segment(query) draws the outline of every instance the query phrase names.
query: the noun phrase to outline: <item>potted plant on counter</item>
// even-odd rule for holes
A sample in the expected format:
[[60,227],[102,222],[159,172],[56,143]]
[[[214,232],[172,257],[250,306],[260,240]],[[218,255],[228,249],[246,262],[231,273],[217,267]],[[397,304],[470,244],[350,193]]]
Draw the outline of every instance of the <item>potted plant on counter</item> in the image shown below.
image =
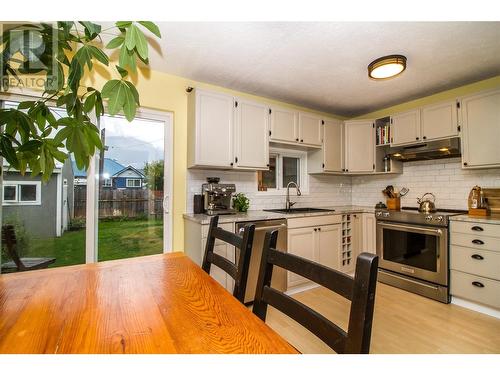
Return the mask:
[[247,212],[249,207],[249,200],[246,196],[246,195],[242,193],[239,193],[233,196],[233,208],[235,209],[239,212]]

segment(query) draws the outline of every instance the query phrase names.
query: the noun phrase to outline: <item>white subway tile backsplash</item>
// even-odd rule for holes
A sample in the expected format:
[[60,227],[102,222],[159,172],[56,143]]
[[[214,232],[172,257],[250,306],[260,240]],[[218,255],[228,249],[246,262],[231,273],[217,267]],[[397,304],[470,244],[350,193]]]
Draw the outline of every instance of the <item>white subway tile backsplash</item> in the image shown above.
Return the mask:
[[[294,195],[292,199],[298,202],[297,207],[303,206],[362,205],[373,206],[379,201],[386,200],[381,192],[387,185],[392,185],[400,189],[405,186],[411,190],[402,200],[402,206],[417,206],[416,198],[427,192],[432,192],[436,197],[436,204],[438,208],[451,208],[466,209],[469,191],[475,185],[486,187],[500,187],[500,169],[462,170],[460,158],[411,162],[403,164],[403,173],[398,175],[356,176],[333,176],[309,175],[309,194],[298,197]],[[225,183],[235,183],[237,191],[245,193],[250,200],[250,209],[282,208],[285,204],[285,196],[280,196],[263,194],[257,191],[257,172],[239,171],[195,170],[187,170],[187,212],[193,212],[193,195],[201,193],[201,185],[206,181],[206,177],[217,176]]]
[[422,161],[406,163],[403,166],[403,174],[373,179],[369,177],[352,177],[352,205],[372,205],[385,199],[381,192],[385,186],[391,184],[399,188],[405,186],[411,190],[402,200],[402,206],[417,206],[416,198],[427,192],[432,192],[436,197],[436,204],[438,208],[451,208],[466,209],[468,195],[471,189],[475,185],[486,187],[500,187],[500,169],[462,170],[460,158],[451,159]]

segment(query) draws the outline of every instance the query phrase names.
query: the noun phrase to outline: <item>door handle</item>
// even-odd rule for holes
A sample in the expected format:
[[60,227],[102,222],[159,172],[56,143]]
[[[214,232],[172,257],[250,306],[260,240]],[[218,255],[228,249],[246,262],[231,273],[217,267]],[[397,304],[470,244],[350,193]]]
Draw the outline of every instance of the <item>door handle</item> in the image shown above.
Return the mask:
[[470,228],[472,229],[470,230],[477,231],[481,231],[481,232],[485,230],[481,227],[479,226],[474,226]]
[[484,284],[480,282],[476,281],[475,281],[471,283],[473,284],[472,285],[476,287],[483,288],[484,286]]
[[168,214],[169,212],[169,206],[168,202],[169,196],[167,195],[165,195],[163,199],[162,204],[164,212],[164,213]]
[[484,258],[484,257],[478,254],[475,254],[471,255],[471,258],[478,260],[483,260]]
[[478,239],[475,239],[471,241],[473,242],[471,243],[479,245],[484,245],[484,242],[483,241]]

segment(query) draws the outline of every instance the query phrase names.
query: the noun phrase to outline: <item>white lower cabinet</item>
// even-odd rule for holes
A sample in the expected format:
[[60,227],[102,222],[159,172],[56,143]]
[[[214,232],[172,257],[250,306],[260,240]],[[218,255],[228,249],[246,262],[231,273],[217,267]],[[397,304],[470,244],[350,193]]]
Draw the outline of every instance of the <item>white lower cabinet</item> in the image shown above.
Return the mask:
[[[288,253],[290,253],[338,270],[342,236],[341,215],[329,215],[327,216],[319,216],[288,220]],[[287,272],[287,283],[288,289],[312,283],[310,281],[292,272]]]
[[453,297],[457,297],[468,301],[500,310],[500,224],[490,224],[482,222],[468,222],[452,221],[450,227],[450,293]]
[[[185,236],[184,251],[194,262],[200,266],[202,265],[208,233],[208,224],[202,224],[188,220],[184,220]],[[227,273],[216,266],[212,264],[210,275],[232,294],[234,286],[234,281]],[[235,247],[219,240],[216,240],[214,250],[214,252],[234,262],[235,260]],[[223,229],[234,233],[234,223],[224,223],[218,225]]]
[[339,259],[341,236],[341,224],[336,224],[334,225],[328,225],[319,227],[316,233],[317,247],[317,262],[331,268],[338,269],[339,265]]
[[[311,226],[306,228],[297,228],[288,230],[288,253],[310,260],[315,260],[315,253],[316,241],[314,229]],[[288,288],[294,287],[308,282],[308,280],[292,272],[287,272],[287,284]]]

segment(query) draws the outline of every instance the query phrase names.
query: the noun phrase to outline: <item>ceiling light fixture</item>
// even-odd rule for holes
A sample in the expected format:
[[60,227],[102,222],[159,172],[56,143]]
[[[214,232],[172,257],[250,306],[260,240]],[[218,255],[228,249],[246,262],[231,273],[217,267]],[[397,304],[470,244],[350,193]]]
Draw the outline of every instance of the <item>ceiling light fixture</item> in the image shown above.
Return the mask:
[[377,59],[372,62],[368,65],[368,74],[370,78],[377,80],[382,80],[394,77],[402,73],[406,68],[406,57],[402,55],[389,55]]

